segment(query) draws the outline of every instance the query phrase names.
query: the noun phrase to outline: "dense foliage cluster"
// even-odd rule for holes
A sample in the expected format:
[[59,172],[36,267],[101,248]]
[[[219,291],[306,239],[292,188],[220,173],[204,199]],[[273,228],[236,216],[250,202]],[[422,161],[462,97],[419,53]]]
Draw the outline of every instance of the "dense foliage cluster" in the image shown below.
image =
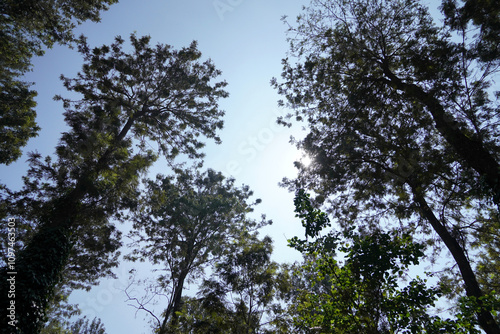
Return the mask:
[[0,164],[8,164],[18,159],[21,155],[21,148],[26,145],[28,140],[37,135],[39,128],[36,122],[35,100],[36,92],[30,89],[31,83],[23,81],[20,77],[32,68],[31,57],[43,55],[45,47],[51,48],[55,43],[66,44],[72,44],[75,38],[73,32],[76,25],[88,20],[96,22],[100,20],[100,12],[108,9],[110,5],[118,0],[98,0],[92,1],[72,0],[68,1],[34,0],[5,0],[0,3],[0,120]]
[[498,309],[490,303],[480,301],[492,298],[498,300],[498,273],[491,269],[498,266],[498,212],[500,181],[499,111],[493,78],[498,69],[498,10],[486,13],[489,7],[488,2],[467,1],[462,5],[455,1],[443,1],[442,8],[446,19],[443,26],[438,26],[422,3],[412,1],[369,1],[319,0],[312,3],[290,28],[291,54],[296,58],[283,60],[283,82],[274,79],[273,84],[286,100],[281,102],[294,111],[279,121],[290,127],[294,120],[307,122],[308,135],[296,144],[314,159],[310,167],[298,164],[299,176],[295,179],[284,179],[284,185],[295,191],[305,189],[315,193],[315,203],[323,206],[341,229],[347,230],[356,225],[364,234],[379,230],[401,231],[419,238],[424,244],[434,245],[435,252],[444,246],[443,254],[451,254],[450,275],[442,280],[457,280],[455,293],[474,301],[478,324],[486,333],[498,333],[500,329],[495,315]]
[[[189,47],[176,51],[167,45],[149,46],[149,37],[138,38],[133,34],[130,39],[133,49],[129,55],[123,51],[124,40],[118,36],[114,45],[91,49],[84,38],[80,39],[78,46],[86,64],[75,79],[62,78],[67,89],[81,94],[82,98],[75,102],[60,97],[66,110],[65,119],[71,129],[64,133],[56,150],[56,156],[43,159],[37,154],[32,154],[24,188],[14,193],[6,190],[3,197],[8,204],[3,214],[15,218],[21,226],[30,227],[18,234],[24,237],[24,246],[15,264],[24,277],[16,282],[20,291],[15,301],[26,313],[20,317],[24,332],[36,332],[43,323],[45,310],[51,298],[53,289],[63,278],[74,287],[95,283],[97,278],[110,273],[108,269],[117,264],[117,250],[121,244],[113,220],[122,220],[124,210],[136,208],[140,179],[160,155],[171,161],[180,153],[196,158],[202,157],[200,135],[218,140],[216,131],[222,127],[222,113],[217,106],[217,100],[228,95],[223,89],[225,82],[211,83],[220,73],[210,61],[199,62],[201,55],[194,42]],[[2,293],[6,293],[6,266],[2,272]]]

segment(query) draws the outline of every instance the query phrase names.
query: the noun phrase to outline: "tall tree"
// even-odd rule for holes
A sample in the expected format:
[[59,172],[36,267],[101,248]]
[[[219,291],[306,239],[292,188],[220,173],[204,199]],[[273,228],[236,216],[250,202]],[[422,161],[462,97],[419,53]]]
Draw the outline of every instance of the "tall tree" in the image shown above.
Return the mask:
[[196,298],[191,298],[186,301],[180,316],[178,333],[289,333],[288,316],[281,302],[282,298],[291,288],[287,270],[271,260],[272,248],[272,240],[268,237],[259,240],[257,233],[253,234],[243,231],[235,242],[227,246],[224,258],[216,263],[212,276],[203,281]]
[[8,164],[18,159],[21,155],[21,148],[26,145],[28,140],[36,135],[39,128],[36,123],[35,100],[36,92],[28,88],[32,85],[19,78],[31,69],[31,57],[40,56],[44,53],[44,47],[52,47],[54,43],[71,44],[74,39],[73,30],[76,26],[84,21],[89,20],[96,22],[100,20],[100,12],[108,9],[110,5],[118,0],[100,0],[92,1],[72,0],[68,1],[30,0],[5,0],[0,3],[0,129],[0,163]]
[[[467,255],[476,231],[481,230],[483,223],[497,220],[496,206],[499,202],[499,183],[498,108],[490,98],[488,88],[496,68],[494,62],[473,58],[468,31],[462,31],[462,42],[454,42],[449,33],[449,27],[437,28],[425,7],[414,1],[385,1],[381,0],[355,1],[316,1],[299,16],[297,27],[290,27],[292,53],[299,58],[297,63],[284,59],[283,83],[272,82],[296,113],[280,121],[291,126],[290,117],[307,121],[309,133],[298,145],[315,159],[309,167],[298,164],[299,178],[283,182],[292,189],[304,188],[316,191],[318,203],[327,200],[329,211],[344,228],[357,223],[368,231],[389,216],[388,224],[412,233],[419,231],[432,238],[431,230],[437,234],[456,262],[467,294],[472,299],[482,300],[484,292],[478,281],[476,268]],[[499,333],[500,329],[489,310],[477,309],[478,322],[487,333]]]
[[159,175],[156,181],[148,181],[145,196],[133,217],[135,230],[131,233],[135,240],[135,250],[127,257],[133,260],[150,261],[154,264],[165,266],[166,274],[156,278],[161,291],[165,291],[168,297],[167,305],[161,317],[157,317],[158,334],[174,332],[182,305],[182,294],[186,284],[203,276],[204,269],[222,256],[226,249],[242,231],[252,231],[268,223],[264,218],[260,223],[245,216],[252,210],[253,203],[247,203],[252,193],[246,185],[241,188],[234,187],[234,179],[227,179],[221,174],[210,169],[205,172],[176,170],[176,175],[168,177]]
[[[79,41],[79,50],[85,61],[82,70],[75,79],[62,78],[66,88],[83,96],[78,102],[61,98],[65,108],[65,118],[70,130],[63,133],[54,158],[48,157],[44,160],[37,154],[32,154],[28,175],[25,179],[25,187],[9,200],[13,208],[24,207],[25,211],[9,212],[10,206],[3,212],[23,224],[32,224],[34,230],[18,252],[14,269],[22,274],[16,277],[16,318],[19,331],[23,333],[36,333],[44,321],[44,313],[54,287],[61,279],[61,275],[68,264],[68,258],[83,254],[73,254],[72,250],[86,249],[90,254],[99,256],[101,261],[108,261],[101,251],[113,250],[117,235],[113,233],[113,219],[120,221],[123,217],[123,209],[134,208],[138,194],[139,179],[161,154],[171,161],[180,153],[192,158],[201,158],[202,136],[220,141],[216,133],[222,126],[223,111],[218,109],[218,99],[226,97],[225,82],[212,82],[220,73],[210,60],[200,62],[201,55],[194,42],[188,47],[177,50],[162,44],[151,46],[149,37],[138,38],[133,34],[130,39],[132,46],[130,54],[123,51],[124,40],[118,36],[113,44],[92,49],[83,37]],[[7,272],[14,270],[10,267],[2,267],[1,295],[6,296],[8,291]],[[11,300],[2,298],[2,309],[6,310]],[[1,326],[2,333],[12,333],[12,327]],[[109,250],[105,245],[111,243]]]

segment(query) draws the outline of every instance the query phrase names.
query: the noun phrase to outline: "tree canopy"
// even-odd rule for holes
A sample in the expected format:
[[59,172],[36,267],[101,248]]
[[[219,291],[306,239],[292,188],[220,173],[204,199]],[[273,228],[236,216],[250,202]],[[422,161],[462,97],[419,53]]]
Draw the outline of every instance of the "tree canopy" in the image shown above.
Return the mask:
[[[78,279],[94,281],[108,271],[95,271],[113,265],[113,257],[104,256],[116,250],[120,243],[112,219],[122,220],[123,209],[135,208],[140,178],[160,155],[171,161],[179,154],[185,154],[189,157],[201,158],[203,154],[199,151],[204,144],[199,137],[203,136],[220,141],[216,133],[222,126],[223,111],[218,109],[217,99],[226,97],[225,82],[211,83],[220,73],[209,60],[200,63],[201,54],[193,43],[188,47],[176,51],[167,45],[150,46],[150,37],[137,37],[133,34],[130,39],[132,46],[132,53],[123,52],[124,39],[117,37],[114,44],[91,49],[83,37],[77,46],[84,59],[82,70],[75,79],[62,78],[67,89],[81,94],[81,99],[77,101],[61,98],[66,111],[64,115],[70,129],[63,133],[54,158],[32,154],[24,188],[17,193],[7,192],[3,197],[7,202],[5,214],[32,228],[26,231],[25,246],[18,255],[16,265],[23,276],[17,282],[20,291],[17,296],[19,324],[24,332],[34,332],[43,322],[43,316],[54,285],[60,282],[60,276],[64,269],[82,274]],[[2,291],[6,293],[7,285],[3,279]],[[7,271],[5,266],[1,272],[4,279]],[[74,267],[68,264],[69,256],[73,261]]]
[[292,296],[289,308],[296,330],[305,333],[319,331],[325,333],[471,333],[479,332],[474,328],[475,321],[472,311],[456,314],[457,319],[447,319],[432,313],[436,302],[445,292],[445,286],[428,287],[427,280],[410,274],[411,267],[417,265],[424,256],[425,245],[415,242],[411,235],[395,231],[387,232],[376,230],[358,232],[354,226],[343,232],[329,231],[321,237],[321,232],[330,224],[324,212],[314,208],[309,195],[301,189],[295,195],[295,211],[306,229],[306,240],[295,237],[289,240],[289,245],[303,253],[305,262],[295,268],[295,292]]
[[160,291],[165,291],[169,299],[161,321],[157,317],[159,333],[169,333],[177,324],[177,314],[181,309],[182,292],[186,283],[195,281],[203,276],[205,268],[219,260],[242,231],[252,231],[270,223],[264,219],[260,222],[247,217],[255,203],[249,203],[249,197],[253,194],[246,185],[241,188],[234,187],[234,179],[226,179],[222,174],[210,169],[202,173],[197,170],[193,171],[178,169],[175,176],[169,177],[158,175],[156,181],[148,181],[144,198],[134,215],[134,229],[130,236],[135,240],[132,253],[127,257],[132,260],[148,261],[165,267],[167,274],[158,276],[157,281]]
[[272,241],[270,237],[259,238],[257,233],[249,233],[243,230],[235,241],[227,245],[224,256],[217,262],[210,278],[203,280],[196,297],[187,298],[179,318],[178,333],[289,333],[288,315],[282,304],[282,300],[292,288],[286,268],[271,260],[272,248]]
[[37,135],[39,128],[36,122],[35,100],[36,92],[30,89],[31,84],[20,78],[32,68],[31,59],[35,56],[41,56],[44,52],[44,47],[52,47],[54,43],[72,44],[75,39],[73,32],[76,25],[88,20],[96,22],[100,20],[100,12],[108,9],[110,5],[117,2],[116,0],[99,0],[91,1],[73,0],[69,1],[29,0],[5,0],[0,3],[0,137],[0,164],[8,164],[18,159],[21,155],[21,148],[26,145],[29,139]]
[[[488,289],[477,282],[484,272],[466,255],[473,249],[480,254],[479,258],[490,258],[495,250],[482,242],[483,238],[498,238],[487,226],[496,225],[499,200],[499,183],[498,107],[491,91],[492,77],[497,72],[497,62],[477,52],[478,44],[487,36],[466,30],[457,31],[455,26],[437,26],[424,6],[416,1],[371,1],[316,0],[298,17],[296,26],[290,25],[290,46],[293,59],[283,60],[283,82],[274,79],[273,84],[286,100],[281,103],[295,111],[279,121],[290,126],[293,118],[307,123],[308,135],[296,144],[314,159],[310,166],[298,165],[300,175],[295,179],[285,179],[284,184],[292,190],[303,188],[316,192],[316,203],[322,203],[338,224],[345,228],[355,225],[369,231],[380,227],[403,230],[422,237],[426,243],[432,242],[435,232],[455,261],[467,295],[479,300]],[[478,309],[478,322],[487,333],[498,333],[499,328],[490,312]]]
[[[129,42],[118,35],[112,44],[93,48],[84,36],[74,37],[73,28],[87,20],[96,21],[116,0],[6,0],[0,2],[0,165],[15,162],[29,139],[37,134],[35,93],[21,77],[31,69],[31,59],[56,43],[76,47],[84,61],[81,70],[74,78],[60,77],[72,97],[55,96],[62,104],[67,127],[50,157],[31,152],[23,188],[15,192],[0,184],[0,218],[10,223],[1,225],[0,291],[3,314],[15,303],[15,319],[0,328],[0,333],[105,333],[100,319],[68,321],[79,309],[65,304],[72,289],[89,289],[119,265],[122,232],[117,223],[130,222],[128,261],[148,261],[155,267],[143,299],[126,294],[137,309],[150,315],[154,333],[475,333],[500,334],[500,118],[495,79],[500,67],[500,7],[492,0],[441,0],[442,21],[433,17],[423,2],[408,0],[313,0],[293,24],[288,23],[290,51],[283,61],[282,79],[272,79],[272,84],[284,100],[278,103],[291,112],[277,121],[286,127],[302,121],[308,134],[302,139],[292,141],[313,160],[308,165],[296,161],[297,177],[283,179],[282,185],[295,193],[295,212],[305,229],[305,238],[292,237],[288,245],[303,254],[303,262],[281,265],[272,260],[272,238],[259,236],[259,229],[272,223],[264,215],[258,220],[251,216],[260,199],[252,200],[253,191],[212,169],[202,170],[206,139],[219,143],[224,114],[218,102],[227,97],[226,82],[217,80],[221,74],[210,59],[204,61],[196,41],[178,50],[166,44],[151,45],[151,37],[131,34]],[[432,262],[434,272],[415,275],[413,268],[423,262]],[[154,179],[147,179],[150,168],[159,162],[166,169]],[[437,313],[434,306],[446,299],[450,306],[446,313]],[[160,302],[161,314],[150,308],[151,299]],[[197,285],[196,293],[185,297],[185,288]],[[16,242],[11,237],[15,221]]]

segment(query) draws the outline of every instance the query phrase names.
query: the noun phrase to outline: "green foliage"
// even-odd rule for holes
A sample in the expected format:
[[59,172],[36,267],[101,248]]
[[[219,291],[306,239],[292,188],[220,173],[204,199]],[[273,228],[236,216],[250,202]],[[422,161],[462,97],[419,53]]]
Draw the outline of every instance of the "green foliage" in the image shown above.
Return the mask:
[[53,321],[54,322],[49,322],[49,324],[44,327],[40,332],[40,334],[72,334],[71,332],[66,329],[63,328],[60,323]]
[[320,231],[325,228],[331,226],[327,214],[318,209],[315,209],[312,205],[309,199],[310,196],[303,189],[299,189],[295,197],[294,202],[295,207],[296,217],[300,218],[305,228],[305,233],[306,237],[314,238],[318,236]]
[[[122,140],[120,132],[120,125],[124,129],[133,124],[131,131],[134,138],[138,140],[140,149],[145,150],[155,143],[159,152],[171,159],[181,153],[193,157],[201,157],[200,149],[204,146],[199,137],[204,136],[220,143],[220,139],[215,132],[223,127],[222,117],[225,113],[218,109],[218,99],[227,97],[228,93],[224,89],[226,82],[211,82],[221,74],[210,60],[200,62],[201,54],[197,49],[197,42],[192,42],[189,47],[178,50],[172,50],[171,46],[159,44],[155,46],[150,45],[150,36],[140,37],[131,34],[130,41],[134,49],[130,54],[123,51],[124,40],[118,36],[112,45],[91,49],[84,37],[80,38],[78,48],[86,62],[76,80],[62,77],[65,87],[82,95],[83,99],[77,103],[58,97],[67,107],[67,120],[70,125],[78,125],[82,116],[94,113],[98,116],[104,113],[110,113],[110,131],[106,132],[88,134],[85,128],[74,129],[76,136],[66,139],[69,144],[79,147],[87,154],[96,154],[94,145],[118,139]],[[60,153],[63,157],[67,154],[69,159],[75,159],[69,150]],[[71,107],[84,111],[72,112]],[[119,174],[113,173],[109,175],[116,178]],[[122,155],[127,150],[123,147]]]
[[23,37],[27,40],[31,40],[38,41],[49,47],[55,42],[69,43],[73,37],[73,30],[76,25],[88,20],[96,22],[100,21],[100,12],[108,9],[110,5],[116,3],[118,0],[96,0],[92,1],[74,0],[65,1],[35,0],[4,0],[0,8],[3,18],[16,28],[23,32]]
[[[480,298],[486,291],[477,281],[485,262],[498,258],[498,250],[495,245],[499,237],[486,227],[496,226],[500,189],[498,105],[491,89],[497,67],[496,60],[483,58],[477,47],[487,38],[468,29],[461,30],[454,26],[437,26],[422,3],[410,0],[378,1],[317,0],[297,18],[296,26],[289,25],[291,55],[295,58],[283,60],[283,82],[272,80],[275,87],[285,100],[279,103],[294,110],[278,121],[291,127],[293,118],[307,123],[308,134],[295,144],[313,159],[309,166],[296,164],[299,170],[297,179],[285,179],[282,184],[294,192],[304,188],[317,194],[314,203],[323,204],[333,222],[346,232],[354,225],[365,235],[381,229],[398,230],[422,238],[424,243],[434,246],[435,256],[444,245],[458,266],[453,275],[460,275],[458,287],[469,296]],[[483,15],[488,7],[487,2],[477,1],[479,11],[472,10],[473,2],[467,2],[463,9],[451,10],[445,23],[450,24],[452,15],[469,15],[466,21],[476,14],[475,23],[486,28],[492,21]],[[489,311],[483,310],[477,317],[487,333],[498,333],[498,327]],[[317,248],[326,243],[334,249],[336,236],[324,235],[314,243],[302,243],[302,250]],[[474,250],[479,255],[478,266],[466,254]],[[491,272],[490,281],[499,281],[498,272]],[[314,231],[314,225],[306,222],[306,233]],[[295,246],[300,246],[300,240],[293,240]]]
[[441,8],[446,17],[447,23],[449,26],[458,31],[463,31],[469,29],[468,22],[479,28],[479,33],[472,49],[474,52],[472,57],[477,57],[482,61],[487,63],[491,61],[498,61],[500,58],[499,43],[498,36],[500,32],[500,9],[494,1],[485,0],[467,1],[443,0]]
[[36,0],[4,0],[0,5],[0,109],[0,163],[8,164],[18,159],[21,155],[21,147],[25,146],[28,140],[36,135],[39,129],[35,121],[36,115],[34,98],[37,93],[29,89],[30,83],[19,80],[21,76],[31,69],[31,57],[40,56],[44,53],[43,46],[51,48],[54,43],[71,44],[74,40],[73,29],[79,24],[86,20],[99,21],[101,12],[117,1],[109,0],[84,1],[80,0],[62,1]]
[[176,332],[183,333],[288,333],[287,315],[279,300],[284,295],[291,289],[288,275],[286,271],[270,259],[272,251],[272,240],[268,237],[261,239],[256,235],[243,231],[237,240],[227,246],[224,257],[215,264],[215,268],[211,277],[203,281],[196,298],[188,298],[183,305],[183,309],[179,316],[179,326]]
[[[364,2],[327,1],[310,8],[298,21],[298,27],[291,30],[298,35],[291,41],[292,51],[304,61],[294,67],[285,60],[283,76],[286,82],[274,84],[295,111],[295,116],[308,122],[309,135],[297,144],[315,159],[309,168],[300,168],[300,176],[297,181],[285,181],[292,188],[312,188],[325,199],[331,194],[341,194],[332,206],[336,211],[335,218],[343,217],[347,223],[361,211],[369,210],[394,213],[399,218],[409,218],[415,211],[409,187],[432,191],[434,186],[441,202],[451,197],[449,208],[465,206],[479,196],[484,203],[490,197],[480,190],[479,182],[467,166],[456,164],[461,160],[442,137],[424,100],[413,97],[394,85],[401,80],[421,84],[446,107],[453,101],[468,102],[472,101],[462,82],[459,54],[455,46],[449,43],[445,34],[432,25],[430,17],[424,8],[416,1]],[[460,130],[490,143],[494,140],[496,119],[491,100],[483,100],[480,105],[462,105],[461,110],[477,110],[477,115],[467,114],[453,108],[449,109],[448,120],[460,119]],[[477,82],[474,91],[480,95],[485,93],[483,83]],[[385,69],[386,65],[399,80],[394,79]],[[442,73],[437,74],[432,68],[440,68]]]
[[185,170],[177,169],[174,176],[157,176],[156,181],[149,180],[146,184],[146,190],[133,216],[134,228],[130,235],[134,240],[132,253],[126,257],[130,260],[148,261],[165,267],[166,274],[157,277],[157,287],[168,296],[167,306],[161,321],[157,318],[159,333],[166,333],[176,326],[177,312],[180,311],[183,287],[187,283],[193,282],[204,276],[204,269],[219,259],[232,247],[231,243],[244,231],[253,231],[269,223],[264,218],[259,222],[246,217],[253,209],[253,203],[247,203],[252,193],[246,185],[240,188],[235,187],[233,179],[227,179],[220,173],[210,169],[202,173],[197,170]]
[[482,223],[480,227],[474,234],[475,239],[472,245],[480,251],[480,255],[477,258],[477,263],[478,279],[486,293],[494,293],[500,291],[500,282],[498,279],[497,274],[500,270],[500,260],[498,256],[500,252],[500,223],[497,212],[493,212],[490,219],[485,219],[485,217],[476,217],[482,220]]
[[95,317],[91,322],[85,317],[79,319],[72,324],[69,328],[72,334],[105,334],[105,328],[100,319]]
[[81,312],[77,305],[71,304],[68,303],[68,299],[71,292],[71,289],[66,286],[58,285],[55,290],[53,296],[46,314],[48,320],[41,332],[43,334],[56,333],[71,334],[67,328],[69,324],[69,319],[80,314]]
[[[210,61],[198,62],[201,55],[194,43],[178,52],[165,45],[150,46],[148,37],[138,38],[132,34],[131,41],[133,49],[130,54],[123,51],[124,40],[118,37],[113,45],[91,49],[83,37],[78,44],[85,62],[76,79],[62,78],[67,89],[83,94],[80,101],[72,101],[58,97],[63,101],[69,130],[63,133],[54,158],[31,154],[24,189],[13,193],[2,187],[3,214],[19,221],[18,237],[25,236],[24,243],[16,261],[17,271],[24,273],[17,283],[19,290],[16,300],[19,306],[17,315],[24,332],[36,332],[45,321],[44,313],[57,284],[61,283],[73,288],[87,288],[101,277],[111,273],[110,269],[117,264],[117,249],[121,246],[120,235],[113,222],[125,219],[124,211],[137,207],[140,179],[162,153],[173,163],[172,159],[181,152],[191,157],[201,157],[200,149],[203,145],[199,137],[204,136],[217,140],[216,131],[222,127],[222,111],[218,110],[217,100],[228,95],[223,89],[225,82],[211,83],[220,73]],[[5,266],[2,270],[2,294],[7,290]],[[155,142],[159,150],[152,149]]]
[[[305,258],[305,264],[296,268],[295,274],[302,282],[298,291],[292,300],[290,308],[297,329],[306,332],[339,333],[469,333],[476,332],[468,317],[462,317],[457,320],[443,319],[428,313],[442,293],[441,288],[428,288],[426,281],[418,277],[411,279],[405,286],[403,282],[408,280],[408,272],[412,265],[417,265],[424,254],[424,246],[416,243],[406,234],[375,232],[365,235],[357,234],[352,230],[334,238],[338,244],[335,248],[317,246],[313,248],[303,246],[314,242],[304,240],[298,244],[297,239],[289,241],[291,246],[301,251]],[[302,190],[296,196],[296,210],[305,206],[299,202],[308,202],[307,207],[312,215],[307,215],[308,224],[320,222],[323,218],[318,214],[319,210],[314,209]]]
[[8,164],[18,159],[22,155],[21,147],[25,146],[30,138],[36,136],[39,129],[35,122],[36,114],[34,108],[37,104],[33,101],[37,93],[29,90],[27,84],[22,82],[5,80],[0,80],[0,141],[0,163],[4,164]]
[[[310,195],[306,193],[304,189],[298,189],[295,195],[294,202],[296,215],[295,216],[301,219],[302,224],[305,229],[305,234],[306,240],[299,239],[297,236],[289,240],[289,246],[303,253],[314,253],[319,249],[328,249],[332,251],[338,246],[338,235],[328,234],[324,236],[320,236],[320,232],[325,228],[331,226],[330,221],[326,213],[314,207],[310,199]],[[313,239],[312,241],[308,241],[309,237]]]
[[68,321],[64,321],[65,325],[53,318],[40,332],[40,334],[105,334],[105,328],[100,319],[96,317],[90,322],[87,317],[83,317],[78,319],[70,324]]

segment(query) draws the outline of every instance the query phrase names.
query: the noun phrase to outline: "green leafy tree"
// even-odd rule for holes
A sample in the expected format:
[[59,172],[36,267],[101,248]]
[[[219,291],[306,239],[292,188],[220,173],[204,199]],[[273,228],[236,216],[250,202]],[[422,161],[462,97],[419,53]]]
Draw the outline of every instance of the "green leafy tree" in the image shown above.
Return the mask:
[[42,334],[57,333],[72,334],[67,328],[70,323],[70,318],[80,315],[81,312],[77,305],[68,303],[68,299],[71,292],[67,285],[59,284],[56,288],[46,313],[47,321],[44,325],[40,333]]
[[71,334],[105,334],[106,332],[104,326],[99,318],[95,318],[91,321],[85,317],[79,319],[70,325],[69,329]]
[[[185,285],[203,276],[204,269],[215,262],[226,251],[226,247],[244,230],[251,231],[269,223],[263,218],[260,223],[245,216],[254,209],[248,200],[252,193],[247,186],[240,188],[234,187],[234,179],[227,179],[221,174],[210,169],[205,172],[176,170],[176,176],[157,176],[156,181],[147,181],[146,190],[140,205],[133,216],[134,228],[130,235],[135,239],[135,249],[127,258],[133,260],[150,261],[154,264],[165,266],[166,274],[158,276],[157,283],[160,291],[168,296],[167,306],[161,317],[156,317],[158,333],[168,333],[175,330],[182,304],[182,295]],[[143,304],[137,307],[144,309]]]
[[96,22],[100,20],[100,12],[108,9],[109,5],[118,2],[114,0],[83,1],[79,0],[63,1],[35,0],[5,0],[0,3],[0,135],[0,163],[8,164],[18,159],[21,155],[21,148],[26,145],[28,140],[36,135],[39,128],[36,123],[35,100],[36,92],[29,89],[31,84],[20,79],[21,76],[31,69],[31,57],[40,56],[44,53],[44,47],[52,47],[54,43],[71,44],[74,40],[73,29],[79,24],[87,20]]
[[498,34],[500,34],[500,10],[494,1],[483,0],[469,1],[444,0],[442,3],[442,10],[445,15],[447,21],[447,25],[460,32],[470,29],[469,22],[479,29],[479,33],[476,37],[476,40],[472,46],[470,51],[474,51],[471,58],[477,57],[483,62],[487,63],[493,61],[498,61],[500,57]]
[[[314,159],[310,167],[297,163],[300,175],[294,180],[284,180],[284,184],[292,190],[303,188],[312,190],[317,194],[316,203],[324,203],[336,222],[346,230],[354,224],[367,231],[378,229],[381,224],[423,237],[427,243],[432,243],[434,232],[455,260],[467,297],[481,301],[486,291],[479,283],[480,271],[467,254],[474,249],[483,259],[490,250],[480,240],[498,237],[484,226],[495,224],[499,190],[498,109],[489,91],[496,68],[495,61],[482,59],[475,50],[475,37],[466,30],[461,32],[461,43],[451,37],[451,27],[436,28],[426,8],[416,1],[333,1],[316,1],[299,16],[296,27],[290,27],[291,52],[299,61],[284,60],[283,83],[273,80],[273,84],[286,99],[286,105],[294,109],[294,113],[279,121],[291,126],[291,117],[307,122],[308,135],[296,144]],[[477,309],[478,324],[488,333],[499,333],[499,328],[487,306]]]
[[[24,333],[36,333],[45,321],[44,315],[55,285],[61,281],[65,269],[82,275],[78,279],[97,278],[106,272],[97,272],[96,263],[101,263],[104,268],[109,267],[107,252],[115,250],[119,242],[113,221],[124,219],[123,210],[134,208],[137,204],[139,179],[161,154],[171,161],[179,154],[201,159],[202,136],[220,141],[215,132],[223,126],[223,112],[218,109],[218,99],[226,97],[225,82],[212,82],[220,73],[210,61],[199,62],[201,55],[194,42],[188,47],[178,50],[162,44],[151,46],[149,37],[138,38],[133,34],[130,39],[132,46],[130,54],[123,51],[124,40],[118,36],[112,45],[91,49],[83,37],[79,43],[79,50],[85,61],[82,70],[75,79],[63,78],[66,88],[82,95],[81,100],[73,101],[62,98],[69,130],[63,133],[54,157],[42,158],[36,153],[31,155],[30,166],[24,188],[11,196],[2,196],[8,203],[2,203],[6,216],[15,218],[20,227],[31,226],[31,231],[20,230],[18,236],[27,236],[17,254],[15,268],[20,274],[16,279],[16,311],[18,331]],[[1,295],[6,296],[8,288],[6,279],[9,268],[2,267]],[[6,310],[9,300],[2,298],[2,309]],[[2,333],[11,333],[13,328],[1,327]],[[82,265],[83,273],[79,272],[82,261],[89,261],[91,266]],[[89,257],[83,257],[82,249]]]
[[289,320],[281,301],[291,288],[288,272],[270,259],[272,251],[272,241],[268,236],[260,240],[257,235],[243,231],[235,242],[228,245],[224,258],[216,263],[214,271],[211,277],[203,282],[196,298],[191,298],[186,301],[180,316],[178,332],[183,333],[289,333]]
[[65,1],[35,0],[4,0],[0,6],[0,11],[2,14],[3,20],[22,32],[25,39],[37,45],[42,44],[50,47],[55,43],[66,43],[71,42],[74,38],[73,31],[76,25],[88,20],[96,22],[100,21],[100,12],[107,10],[110,5],[119,2],[116,0],[96,0],[92,1],[74,0]]
[[100,319],[96,317],[91,321],[86,317],[82,317],[71,323],[67,319],[61,322],[56,319],[52,319],[40,332],[40,334],[106,334],[105,328]]
[[320,233],[330,222],[324,213],[312,206],[309,196],[302,189],[296,194],[295,201],[296,211],[306,229],[307,241],[296,237],[288,241],[290,246],[302,252],[306,261],[296,269],[295,273],[303,283],[298,285],[298,291],[292,299],[290,308],[297,330],[305,332],[341,333],[478,333],[469,317],[461,317],[461,321],[444,319],[428,313],[442,293],[441,288],[428,288],[425,280],[418,277],[409,280],[409,270],[412,265],[417,265],[424,254],[424,245],[415,243],[409,235],[377,231],[373,231],[368,234],[356,234],[353,229],[344,233],[331,232],[322,237]]
[[34,108],[36,104],[34,100],[36,93],[30,90],[27,85],[19,81],[12,81],[0,79],[0,164],[8,164],[18,159],[22,155],[21,148],[25,146],[30,138],[35,137],[39,128],[35,122],[36,114]]

